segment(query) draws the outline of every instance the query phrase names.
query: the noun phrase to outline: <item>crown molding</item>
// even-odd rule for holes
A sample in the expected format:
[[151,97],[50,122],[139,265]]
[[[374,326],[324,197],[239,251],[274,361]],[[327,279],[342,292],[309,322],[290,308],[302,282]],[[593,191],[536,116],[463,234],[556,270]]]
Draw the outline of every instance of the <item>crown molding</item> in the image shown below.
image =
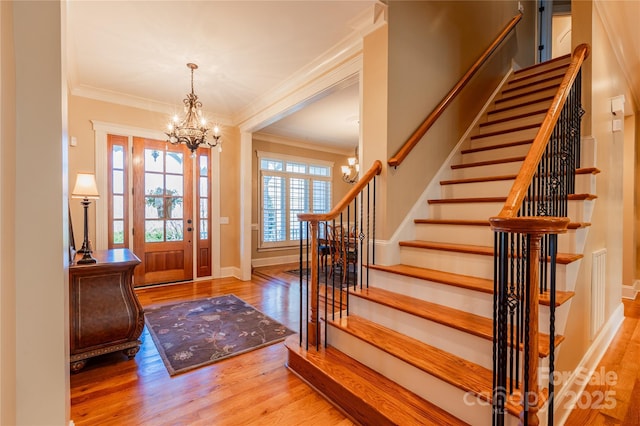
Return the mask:
[[319,146],[312,143],[267,133],[257,132],[253,134],[253,139],[255,139],[266,142],[306,149],[316,151],[320,151],[334,154],[348,156],[352,155],[353,151],[352,149],[344,149],[337,147],[327,146],[325,145]]

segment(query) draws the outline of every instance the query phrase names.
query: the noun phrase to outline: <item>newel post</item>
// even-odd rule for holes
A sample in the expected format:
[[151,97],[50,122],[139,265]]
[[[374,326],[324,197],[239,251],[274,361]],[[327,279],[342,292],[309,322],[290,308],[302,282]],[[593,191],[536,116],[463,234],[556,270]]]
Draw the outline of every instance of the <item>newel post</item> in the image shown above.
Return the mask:
[[319,297],[318,266],[318,221],[316,220],[309,221],[311,237],[311,267],[310,271],[311,279],[311,290],[308,296],[309,298],[310,314],[307,330],[307,337],[310,345],[317,345],[319,341],[318,312],[317,302]]
[[525,343],[525,362],[524,367],[526,369],[524,377],[528,380],[524,387],[525,391],[522,400],[523,409],[520,414],[520,426],[535,426],[539,425],[538,413],[539,409],[538,371],[539,331],[539,271],[542,234],[533,233],[528,235],[529,239],[529,255],[527,259],[527,274],[528,272],[526,303]]

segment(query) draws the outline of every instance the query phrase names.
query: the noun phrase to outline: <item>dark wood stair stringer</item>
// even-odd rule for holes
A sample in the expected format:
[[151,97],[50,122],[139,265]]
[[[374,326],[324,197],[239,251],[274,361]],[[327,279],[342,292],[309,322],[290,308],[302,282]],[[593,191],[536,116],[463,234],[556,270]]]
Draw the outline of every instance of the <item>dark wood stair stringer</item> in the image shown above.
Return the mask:
[[298,338],[294,335],[285,339],[288,354],[287,367],[322,394],[350,418],[361,424],[390,425],[404,425],[415,424],[440,426],[441,425],[462,426],[467,424],[459,419],[343,353],[331,347],[307,351],[299,345]]

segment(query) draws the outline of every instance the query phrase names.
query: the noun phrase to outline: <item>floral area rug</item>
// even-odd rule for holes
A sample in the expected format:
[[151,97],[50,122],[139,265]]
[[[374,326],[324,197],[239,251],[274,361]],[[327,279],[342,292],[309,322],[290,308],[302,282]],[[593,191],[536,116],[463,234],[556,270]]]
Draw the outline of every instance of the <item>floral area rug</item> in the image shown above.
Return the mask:
[[145,308],[145,320],[149,331],[170,375],[178,374],[240,354],[281,341],[294,332],[283,325],[259,311],[234,295],[221,296],[161,306]]

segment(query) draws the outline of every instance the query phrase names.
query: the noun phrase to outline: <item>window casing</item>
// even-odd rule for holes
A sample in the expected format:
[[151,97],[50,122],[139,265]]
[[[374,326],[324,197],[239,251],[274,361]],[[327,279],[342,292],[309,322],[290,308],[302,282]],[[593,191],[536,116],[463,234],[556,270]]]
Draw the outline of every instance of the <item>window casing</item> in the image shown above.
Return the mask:
[[330,211],[332,203],[332,163],[324,161],[271,153],[258,152],[260,224],[259,231],[259,248],[273,248],[298,246],[300,237],[300,226],[297,215],[304,212],[323,213]]

